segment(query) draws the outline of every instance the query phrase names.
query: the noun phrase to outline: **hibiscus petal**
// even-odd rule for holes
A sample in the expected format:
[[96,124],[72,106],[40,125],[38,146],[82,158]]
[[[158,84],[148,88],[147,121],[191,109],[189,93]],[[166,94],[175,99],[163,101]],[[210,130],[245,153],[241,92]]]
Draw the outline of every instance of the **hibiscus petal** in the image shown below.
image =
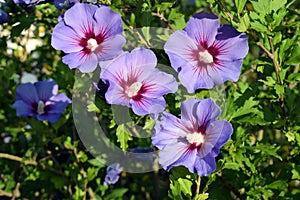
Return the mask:
[[33,108],[30,104],[26,103],[25,102],[21,100],[17,100],[13,105],[13,106],[16,110],[16,115],[19,116],[33,116],[35,115],[33,109]]
[[218,34],[214,43],[212,46],[219,51],[218,52],[217,56],[215,57],[220,60],[224,60],[229,61],[236,60],[244,58],[247,54],[249,49],[247,36],[245,33],[241,33],[231,26],[225,24],[220,27],[218,31]]
[[36,118],[41,121],[46,120],[47,120],[51,123],[54,123],[58,121],[61,115],[61,113],[47,113],[49,114],[37,115]]
[[205,142],[207,142],[213,145],[214,146],[211,153],[213,157],[214,156],[217,156],[219,153],[220,148],[228,141],[233,131],[232,125],[228,122],[224,120],[217,120],[219,121],[215,121],[210,124],[206,131],[206,138]]
[[142,47],[138,47],[131,51],[131,53],[127,56],[126,61],[126,66],[128,66],[129,70],[132,66],[136,67],[147,68],[147,70],[153,68],[157,65],[157,59],[153,51],[146,49]]
[[79,51],[79,52],[70,53],[62,57],[62,62],[68,65],[70,69],[74,69],[80,67],[82,63],[84,63],[86,59],[87,55],[83,51]]
[[192,132],[196,131],[198,127],[197,118],[197,107],[201,100],[193,98],[191,98],[181,103],[181,118],[184,122],[185,121],[186,126],[188,126],[190,127]]
[[214,64],[213,68],[218,71],[219,76],[222,77],[222,82],[224,82],[228,80],[237,81],[239,78],[242,65],[243,60],[241,58],[240,60],[226,61],[220,60],[215,64]]
[[51,44],[55,49],[64,51],[66,53],[77,52],[83,49],[82,45],[81,47],[80,45],[80,41],[81,37],[70,27],[66,25],[64,21],[60,21],[55,27],[53,31],[51,40]]
[[[106,62],[104,62],[105,64],[104,68],[101,68],[100,78],[111,83],[121,83],[121,80],[125,80],[126,81],[128,76],[128,72],[126,72],[125,65],[126,65],[125,63],[126,55],[130,53],[127,52],[125,52],[119,56],[108,63]],[[103,64],[103,62],[101,62],[100,65]]]
[[138,77],[138,81],[140,81],[144,82],[144,87],[146,91],[145,90],[144,96],[149,97],[159,97],[165,94],[169,93],[173,93],[177,91],[178,87],[178,85],[176,80],[172,75],[159,71],[161,70],[156,69],[150,70],[151,69],[147,70],[143,70],[141,75]]
[[196,14],[187,22],[187,25],[184,30],[186,31],[189,37],[196,41],[198,45],[202,45],[203,49],[204,48],[210,47],[213,43],[217,34],[218,29],[219,25],[219,20],[217,16],[203,12]]
[[178,77],[183,86],[185,86],[188,92],[190,93],[194,93],[196,89],[202,88],[207,89],[211,89],[214,85],[214,81],[213,83],[212,77],[209,76],[208,73],[207,69],[205,68],[198,69],[198,67],[193,67],[193,66],[189,64],[190,65],[186,67],[182,67],[182,69],[179,73],[179,75]]
[[83,73],[93,72],[96,68],[98,65],[98,61],[97,56],[93,53],[89,53],[91,54],[87,55],[85,60],[81,65],[79,68],[79,70]]
[[46,107],[48,111],[47,114],[51,113],[51,114],[55,113],[60,114],[64,111],[67,106],[68,106],[69,102],[54,102],[56,103],[50,102],[50,106],[48,102],[47,101],[46,106],[48,107]]
[[83,3],[76,3],[76,4],[65,12],[64,16],[64,20],[66,24],[72,28],[78,34],[83,38],[87,37],[86,36],[86,33],[91,33],[94,31],[93,29],[95,21],[93,18],[93,16],[96,11],[98,7],[94,5]]
[[192,150],[189,150],[185,151],[183,155],[174,162],[169,168],[176,166],[184,166],[192,173],[196,172],[194,170],[194,166],[197,155],[197,153],[196,149]]
[[117,34],[121,34],[123,30],[123,27],[121,17],[119,13],[112,11],[109,7],[103,6],[101,6],[101,7],[97,9],[94,15],[94,19],[96,20],[96,24],[94,27],[95,36],[102,33],[105,37],[106,38],[111,37]]
[[140,115],[144,115],[152,113],[157,114],[155,113],[159,113],[163,111],[166,105],[166,103],[163,97],[154,98],[142,97],[142,98],[136,101],[132,99],[130,99],[130,103],[135,114]]
[[16,90],[17,97],[15,98],[18,100],[22,100],[26,103],[31,104],[38,103],[39,99],[37,91],[35,86],[31,83],[26,83],[19,85]]
[[195,169],[197,172],[199,176],[206,176],[212,173],[216,169],[216,165],[215,158],[209,154],[209,155],[205,156],[207,157],[201,158],[197,157],[195,163]]
[[49,80],[41,81],[37,82],[34,84],[36,88],[38,94],[39,100],[41,100],[45,102],[49,100],[52,96],[57,94],[58,88],[58,86],[56,82],[52,79],[47,79]]
[[56,95],[51,97],[50,100],[56,102],[62,102],[71,103],[72,102],[64,93],[60,93]]
[[[188,144],[181,142],[176,142],[176,143],[165,146],[164,148],[159,151],[159,162],[162,166],[162,167],[168,171],[170,170],[175,162],[187,153],[188,149]],[[192,153],[191,156],[193,160],[194,155]]]
[[124,91],[122,87],[112,82],[109,86],[109,87],[106,93],[105,94],[106,101],[110,104],[117,104],[125,106],[129,106],[129,98],[126,97],[124,93]]
[[199,127],[204,126],[206,129],[210,122],[216,120],[216,119],[220,114],[220,108],[214,103],[212,99],[208,98],[210,99],[204,99],[199,103],[197,108],[198,122]]
[[[165,51],[168,55],[170,59],[171,64],[174,69],[178,71],[180,69],[178,68],[189,67],[184,63],[189,63],[193,62],[193,51],[197,50],[197,46],[195,42],[189,37],[185,31],[175,31],[170,37],[164,46]],[[169,53],[170,54],[172,55],[170,57]]]
[[100,45],[101,50],[99,52],[95,52],[99,61],[101,61],[111,59],[116,57],[121,54],[123,53],[122,47],[126,42],[125,38],[121,35],[117,35],[115,36],[110,38],[103,41]]
[[156,121],[155,128],[155,133],[152,137],[152,144],[158,148],[161,149],[165,146],[169,144],[172,144],[177,142],[178,138],[182,138],[186,136],[186,132],[184,128],[181,123],[181,120],[170,113],[164,112],[160,119]]

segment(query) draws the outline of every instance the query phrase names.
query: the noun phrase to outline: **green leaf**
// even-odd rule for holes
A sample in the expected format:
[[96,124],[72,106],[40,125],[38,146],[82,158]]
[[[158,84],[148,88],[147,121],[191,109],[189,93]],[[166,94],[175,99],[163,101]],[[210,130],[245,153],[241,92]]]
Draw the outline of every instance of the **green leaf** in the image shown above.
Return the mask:
[[238,13],[241,13],[244,8],[247,1],[248,0],[234,0]]
[[185,196],[192,196],[191,186],[193,185],[192,181],[187,179],[179,178],[178,181],[179,185],[180,183],[181,190]]
[[178,8],[173,8],[170,13],[168,17],[168,20],[172,21],[175,23],[171,26],[177,30],[181,30],[182,29],[186,26],[185,17],[184,15],[180,13]]
[[195,200],[205,200],[209,198],[209,194],[207,193],[203,193],[201,194],[197,194],[194,199]]
[[158,13],[163,12],[172,7],[175,3],[175,1],[173,2],[164,2],[160,3],[157,9],[158,11]]
[[112,191],[112,192],[104,197],[104,200],[122,200],[124,195],[128,190],[127,188],[117,188],[113,190]]
[[96,167],[102,168],[106,166],[105,163],[102,162],[97,159],[92,159],[87,161],[92,165]]
[[89,167],[87,170],[87,179],[88,181],[92,181],[95,177],[97,177],[99,169],[100,168]]
[[276,93],[278,96],[279,97],[284,94],[285,90],[284,92],[285,86],[277,84],[276,84],[274,88]]
[[224,169],[229,169],[239,171],[240,169],[240,165],[237,163],[231,162],[227,162],[226,164],[225,162]]
[[255,113],[261,112],[256,108],[259,103],[259,101],[253,100],[255,98],[251,97],[250,99],[246,100],[243,106],[239,108],[232,114],[231,118],[235,118],[240,116],[252,113],[254,114]]
[[258,13],[262,14],[264,16],[269,13],[270,13],[270,2],[271,4],[270,0],[259,0],[257,1],[251,0],[252,5],[254,10]]
[[287,3],[287,0],[272,0],[270,4],[270,10],[271,10],[275,12],[276,12],[281,8],[285,8],[285,4]]
[[238,31],[242,32],[246,32],[248,29],[250,25],[250,19],[247,13],[242,17],[241,17],[238,29]]
[[141,28],[144,37],[147,42],[149,42],[151,38],[150,29],[150,27],[142,27],[142,30]]
[[284,180],[277,180],[275,181],[270,184],[266,186],[268,188],[277,190],[284,191],[287,189],[288,185],[286,181]]
[[285,63],[285,64],[292,65],[296,65],[300,63],[300,55],[299,57],[300,53],[300,46],[298,45],[294,47],[290,57],[289,58]]
[[132,136],[130,130],[128,129],[126,124],[122,124],[120,125],[119,125],[116,131],[116,134],[118,138],[118,140],[117,140],[120,144],[121,149],[124,151],[126,151],[128,147],[128,141],[131,141],[132,140]]

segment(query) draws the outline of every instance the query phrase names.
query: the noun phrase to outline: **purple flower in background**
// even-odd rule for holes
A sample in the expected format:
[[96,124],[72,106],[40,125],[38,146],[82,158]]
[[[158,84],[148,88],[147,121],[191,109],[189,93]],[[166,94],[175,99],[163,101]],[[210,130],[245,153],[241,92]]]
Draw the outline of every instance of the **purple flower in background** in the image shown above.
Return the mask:
[[74,4],[79,2],[79,0],[54,0],[54,6],[59,9],[67,9],[73,6]]
[[125,42],[125,38],[121,35],[123,28],[120,14],[113,11],[108,7],[104,6],[98,7],[94,5],[81,3],[77,3],[65,12],[63,19],[55,27],[53,31],[51,44],[55,49],[64,51],[66,54],[61,60],[72,69],[77,68],[83,73],[94,71],[100,61],[108,60],[114,58],[122,52],[122,47]]
[[119,179],[119,175],[122,171],[123,169],[120,165],[119,163],[114,163],[107,167],[107,173],[105,177],[104,184],[104,185],[108,185],[115,184]]
[[46,3],[46,0],[13,0],[15,4],[21,4],[32,5],[30,6],[36,5],[42,2]]
[[17,95],[16,100],[13,106],[16,110],[17,116],[34,117],[40,121],[47,120],[52,123],[55,123],[59,118],[64,110],[71,101],[64,93],[58,93],[58,85],[53,79],[49,79],[44,81],[40,81],[33,84],[31,83],[25,83],[18,86],[16,90]]
[[0,24],[1,26],[4,22],[5,23],[9,21],[8,15],[4,10],[0,9]]
[[197,172],[199,176],[205,176],[213,172],[216,168],[215,157],[219,154],[219,150],[229,139],[233,130],[231,124],[224,120],[216,120],[220,113],[219,107],[214,103],[212,99],[189,99],[181,103],[181,120],[170,113],[164,112],[160,119],[156,122],[155,129],[155,133],[152,137],[152,143],[160,150],[159,155],[159,162],[163,168],[169,171],[173,167],[182,165],[188,168],[189,171],[193,173]]
[[131,53],[127,52],[116,58],[103,69],[99,77],[110,84],[105,96],[108,103],[113,104],[117,104],[127,106],[133,109],[133,112],[138,115],[142,115],[162,112],[166,105],[163,95],[169,93],[174,93],[178,87],[176,80],[172,75],[162,72],[155,67],[157,64],[157,60],[155,54],[150,50],[141,47],[133,50]]
[[220,25],[218,17],[212,14],[204,13],[203,12],[195,15],[189,20],[185,29],[174,32],[166,43],[164,49],[168,55],[173,68],[178,71],[179,79],[181,82],[187,89],[189,93],[193,93],[197,89],[201,88],[210,89],[215,85],[219,85],[223,83],[227,80],[237,81],[239,77],[242,64],[242,59],[247,55],[249,47],[246,34],[239,32],[230,25]]

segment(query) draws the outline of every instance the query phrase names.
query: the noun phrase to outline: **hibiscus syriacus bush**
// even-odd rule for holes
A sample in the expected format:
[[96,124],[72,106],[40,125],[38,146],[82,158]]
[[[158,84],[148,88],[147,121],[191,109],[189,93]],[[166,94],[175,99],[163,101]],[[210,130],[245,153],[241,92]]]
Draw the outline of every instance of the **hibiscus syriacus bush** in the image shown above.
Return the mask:
[[195,0],[191,1],[173,0],[121,0],[0,0],[0,78],[1,82],[0,137],[0,199],[183,199],[300,199],[300,123],[299,110],[300,90],[299,83],[300,45],[299,1],[273,0]]

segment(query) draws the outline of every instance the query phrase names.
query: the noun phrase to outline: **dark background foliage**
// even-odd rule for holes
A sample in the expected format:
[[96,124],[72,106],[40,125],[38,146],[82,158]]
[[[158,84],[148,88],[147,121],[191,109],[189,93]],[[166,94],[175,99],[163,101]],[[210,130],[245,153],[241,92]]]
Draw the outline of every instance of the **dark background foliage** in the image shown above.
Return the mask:
[[[97,3],[106,4],[122,15],[125,30],[143,38],[140,44],[127,44],[132,46],[141,45],[154,49],[160,63],[170,65],[167,56],[161,49],[155,49],[155,41],[143,27],[160,27],[176,30],[184,28],[187,21],[193,14],[200,11],[213,12],[221,18],[221,22],[230,24],[239,30],[248,34],[249,52],[244,61],[239,82],[226,82],[221,92],[225,93],[225,100],[219,99],[224,109],[221,118],[230,121],[235,129],[229,142],[222,148],[217,160],[218,166],[216,172],[206,177],[201,177],[201,185],[197,188],[198,178],[195,174],[191,174],[183,167],[173,168],[169,173],[163,170],[140,174],[122,173],[119,180],[115,185],[105,186],[103,182],[107,167],[97,160],[88,152],[79,139],[72,118],[72,109],[70,105],[56,124],[38,121],[34,119],[17,117],[12,105],[15,100],[15,89],[29,73],[41,81],[51,77],[59,84],[60,91],[72,97],[75,72],[61,62],[62,52],[54,50],[50,45],[51,33],[58,17],[65,10],[58,10],[51,2],[24,9],[10,0],[0,6],[9,14],[9,22],[0,26],[0,72],[1,92],[0,123],[0,199],[150,199],[300,199],[300,161],[299,157],[300,139],[300,93],[299,82],[300,78],[299,67],[300,62],[299,31],[300,1],[274,0],[224,0],[188,0],[101,0]],[[124,149],[140,146],[151,146],[151,139],[134,139],[116,125],[110,107],[101,96],[97,94],[95,103],[84,109],[96,112],[101,124],[107,127],[108,134],[113,141]],[[174,114],[179,114],[180,97],[172,94],[166,96],[168,104],[167,109]],[[132,114],[133,120],[151,132],[153,123],[148,116],[138,117]],[[207,97],[212,94],[200,89],[195,95],[199,97]],[[161,40],[168,39],[162,35]]]

